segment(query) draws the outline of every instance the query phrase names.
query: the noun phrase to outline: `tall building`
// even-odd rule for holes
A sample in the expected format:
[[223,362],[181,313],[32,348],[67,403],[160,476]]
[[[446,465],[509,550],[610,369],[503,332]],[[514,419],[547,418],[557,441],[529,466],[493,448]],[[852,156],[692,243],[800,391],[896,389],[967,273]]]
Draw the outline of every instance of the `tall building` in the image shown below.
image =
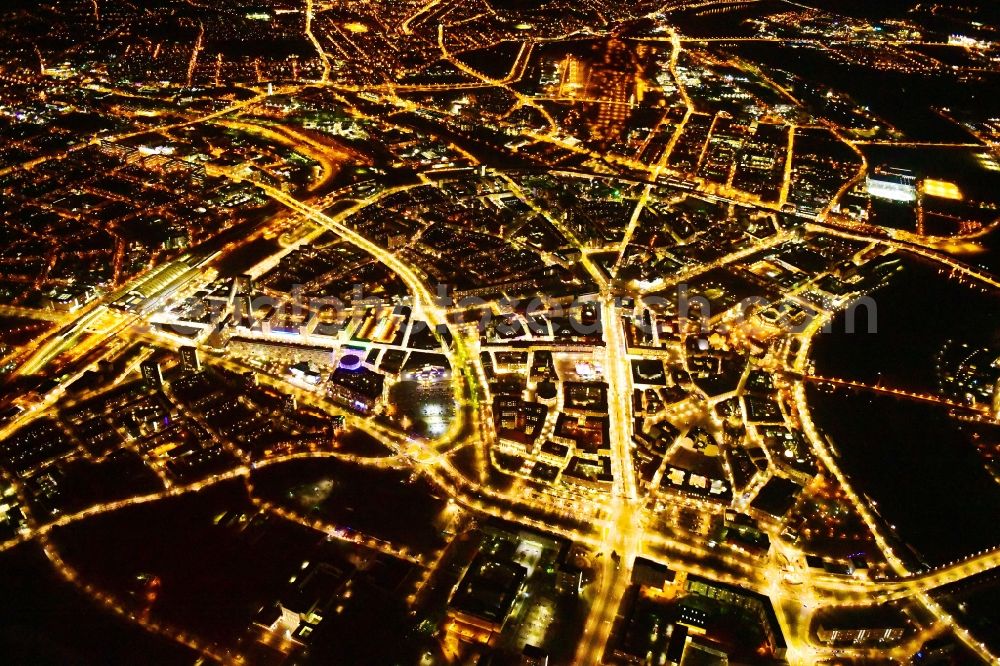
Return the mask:
[[161,368],[159,362],[151,359],[141,362],[141,371],[145,384],[150,388],[158,389],[162,387],[163,381]]
[[1000,419],[1000,380],[998,380],[994,388],[993,394],[992,409],[995,418]]
[[540,648],[530,644],[526,644],[522,652],[519,662],[519,666],[548,666],[549,662],[549,657],[547,653]]
[[254,293],[254,282],[252,276],[245,274],[241,274],[235,278],[236,289],[236,293],[241,295],[252,296]]
[[190,373],[196,373],[202,370],[199,351],[196,347],[190,346],[182,346],[179,350],[183,371]]
[[252,301],[251,296],[247,295],[238,295],[234,297],[233,310],[233,315],[232,319],[234,326],[242,326],[248,328],[252,328],[255,323]]

